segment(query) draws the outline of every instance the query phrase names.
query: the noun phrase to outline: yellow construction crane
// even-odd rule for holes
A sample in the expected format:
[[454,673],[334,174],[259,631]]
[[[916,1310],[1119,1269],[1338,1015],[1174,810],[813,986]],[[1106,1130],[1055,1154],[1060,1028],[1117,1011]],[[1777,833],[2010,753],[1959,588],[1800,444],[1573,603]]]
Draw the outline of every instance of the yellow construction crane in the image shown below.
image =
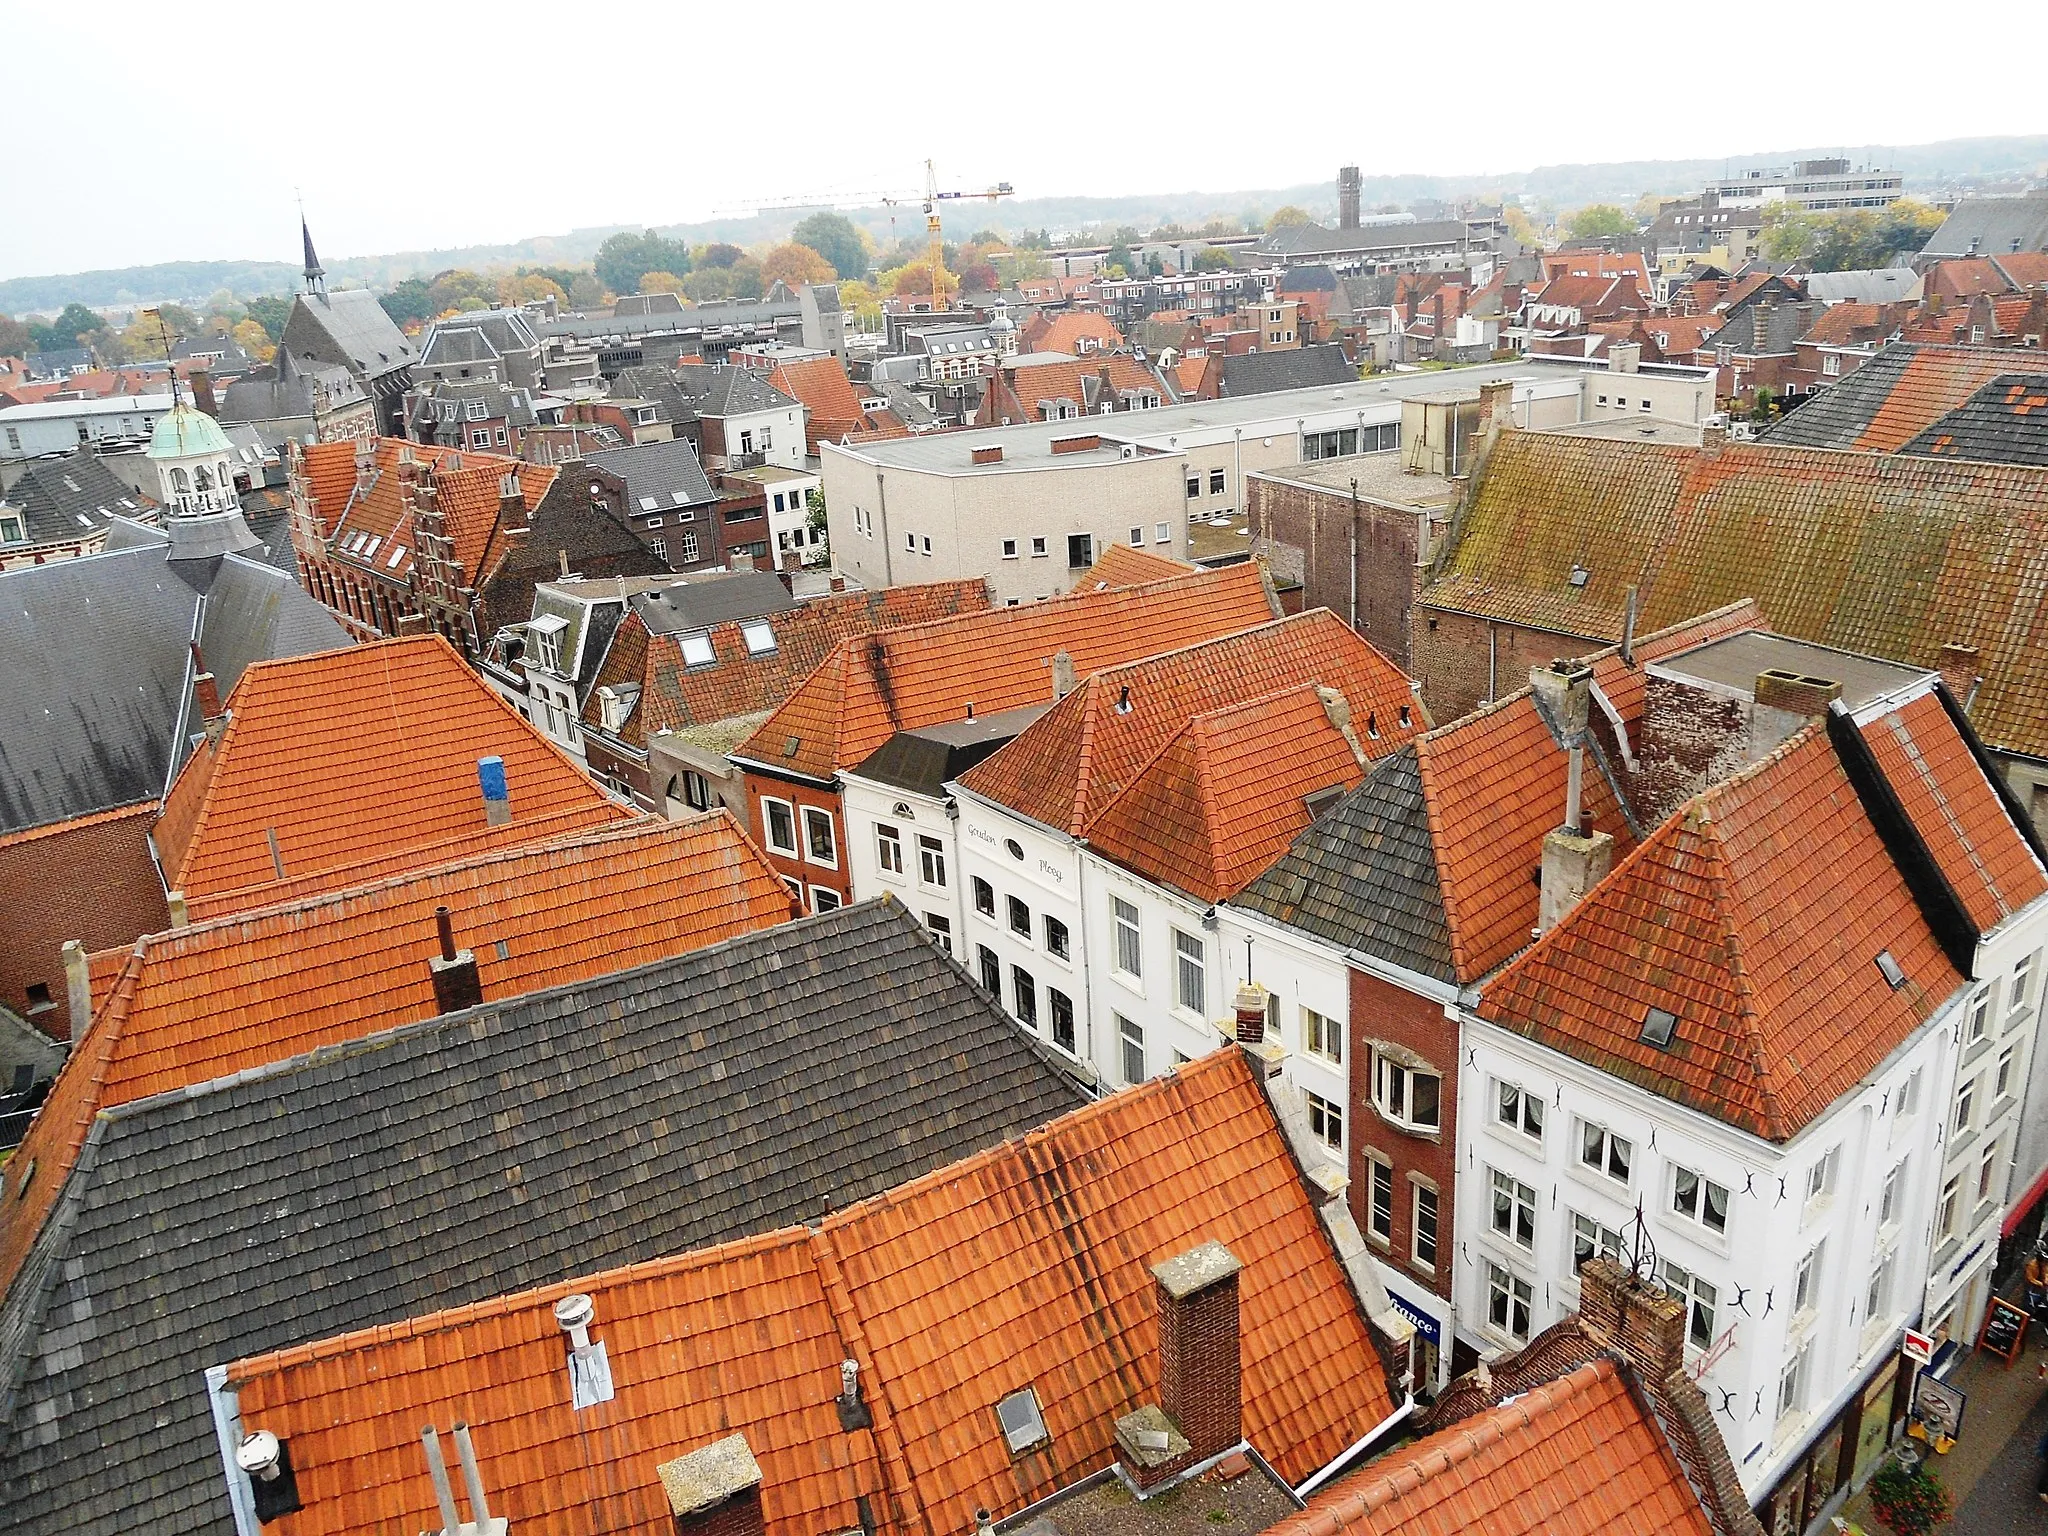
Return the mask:
[[940,218],[937,205],[943,201],[984,198],[992,203],[1013,193],[1012,184],[1005,180],[980,191],[942,191],[938,188],[934,164],[929,158],[925,163],[927,176],[924,206],[929,241],[928,250],[932,289],[932,309],[937,312],[948,307],[942,288],[943,248]]
[[[1006,180],[978,190],[942,190],[938,187],[934,162],[928,158],[922,206],[926,218],[933,310],[948,308],[942,286],[943,245],[938,204],[949,201],[984,199],[991,202],[1014,195],[1011,183]],[[913,191],[893,189],[872,191],[827,193],[756,200],[745,206],[715,210],[721,214],[751,213],[777,207],[865,207],[869,198],[891,209],[919,195]]]

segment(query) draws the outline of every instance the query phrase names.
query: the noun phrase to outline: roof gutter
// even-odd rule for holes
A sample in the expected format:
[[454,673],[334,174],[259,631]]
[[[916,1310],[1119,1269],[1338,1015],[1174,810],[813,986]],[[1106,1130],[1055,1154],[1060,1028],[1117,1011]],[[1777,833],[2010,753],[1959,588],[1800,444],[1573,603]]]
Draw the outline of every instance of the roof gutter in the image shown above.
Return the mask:
[[1400,1406],[1320,1470],[1292,1490],[1298,1498],[1304,1500],[1346,1469],[1349,1465],[1381,1439],[1411,1416],[1417,1403],[1411,1391]]

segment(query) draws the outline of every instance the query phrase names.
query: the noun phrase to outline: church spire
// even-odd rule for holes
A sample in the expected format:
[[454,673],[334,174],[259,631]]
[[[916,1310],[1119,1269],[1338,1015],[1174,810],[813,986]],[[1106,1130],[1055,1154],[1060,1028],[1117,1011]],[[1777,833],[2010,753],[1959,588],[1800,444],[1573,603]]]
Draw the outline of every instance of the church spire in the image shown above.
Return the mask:
[[304,259],[304,279],[307,293],[324,293],[324,269],[320,263],[311,240],[310,231],[302,211],[302,236]]

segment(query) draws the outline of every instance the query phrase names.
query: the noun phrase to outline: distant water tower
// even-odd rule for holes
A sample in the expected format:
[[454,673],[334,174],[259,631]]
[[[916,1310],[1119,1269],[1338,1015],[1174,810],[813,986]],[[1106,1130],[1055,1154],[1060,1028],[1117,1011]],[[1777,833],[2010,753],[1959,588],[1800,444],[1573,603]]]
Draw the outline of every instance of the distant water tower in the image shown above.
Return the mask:
[[1359,167],[1347,166],[1340,169],[1338,180],[1339,210],[1339,225],[1341,229],[1352,230],[1360,227],[1362,179]]

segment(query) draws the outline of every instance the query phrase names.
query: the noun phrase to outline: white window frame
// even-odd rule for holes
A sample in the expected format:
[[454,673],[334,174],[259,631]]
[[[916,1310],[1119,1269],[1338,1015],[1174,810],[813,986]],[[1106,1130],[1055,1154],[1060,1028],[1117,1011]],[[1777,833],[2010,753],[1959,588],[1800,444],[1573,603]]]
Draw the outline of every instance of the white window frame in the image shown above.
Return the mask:
[[1300,1006],[1302,1051],[1305,1056],[1340,1066],[1344,1060],[1344,1023],[1317,1010]]
[[[1492,1259],[1485,1259],[1481,1273],[1485,1304],[1483,1327],[1490,1334],[1519,1346],[1526,1343],[1533,1332],[1534,1310],[1534,1283],[1510,1267]],[[1515,1327],[1517,1305],[1520,1309],[1520,1328]]]
[[[1724,1185],[1699,1171],[1673,1161],[1669,1166],[1668,1197],[1666,1203],[1667,1216],[1716,1238],[1726,1238],[1733,1195]],[[1710,1190],[1720,1191],[1722,1220],[1717,1228],[1708,1216],[1712,1204]],[[1682,1182],[1686,1177],[1693,1181],[1693,1209],[1688,1211],[1683,1203]]]
[[[973,876],[971,880],[970,900],[972,909],[976,915],[992,923],[998,921],[998,898],[992,883],[982,876]],[[987,899],[987,907],[982,906],[982,898],[985,892]]]
[[1937,1208],[1935,1228],[1935,1242],[1939,1243],[1955,1239],[1958,1235],[1962,1204],[1960,1192],[1962,1175],[1958,1173],[1946,1180],[1942,1186]]
[[941,891],[948,890],[947,851],[942,840],[929,834],[920,833],[916,836],[919,866],[919,884],[924,889]]
[[[764,842],[770,852],[792,859],[800,859],[800,827],[795,802],[762,794],[760,798]],[[790,841],[786,847],[776,841],[773,811],[776,807],[787,813]]]
[[1048,956],[1063,963],[1071,964],[1071,930],[1063,920],[1041,910],[1040,921],[1043,950]]
[[1173,955],[1174,959],[1173,1006],[1179,1012],[1200,1019],[1206,1019],[1206,942],[1173,926]]
[[1686,1301],[1685,1337],[1687,1349],[1702,1350],[1712,1345],[1717,1318],[1718,1286],[1667,1258],[1662,1261],[1659,1279],[1667,1291]]
[[1536,1241],[1537,1191],[1510,1172],[1488,1166],[1488,1228],[1490,1235],[1526,1252],[1534,1253]]
[[[1443,1075],[1431,1068],[1415,1066],[1397,1059],[1375,1044],[1373,1051],[1373,1099],[1375,1109],[1383,1119],[1401,1129],[1427,1135],[1440,1135],[1442,1127],[1443,1093]],[[1414,1084],[1418,1078],[1428,1078],[1436,1082],[1436,1112],[1433,1122],[1411,1117],[1415,1104]]]
[[1113,1014],[1119,1049],[1119,1063],[1123,1082],[1127,1085],[1134,1085],[1145,1080],[1148,1070],[1145,1041],[1142,1026],[1121,1014]]
[[[1440,1265],[1442,1254],[1442,1214],[1440,1193],[1433,1187],[1411,1178],[1411,1207],[1410,1260],[1413,1266],[1433,1274]],[[1431,1241],[1431,1258],[1425,1259],[1421,1255],[1422,1232],[1422,1209],[1426,1196],[1430,1205],[1433,1234]]]
[[[802,855],[805,862],[825,868],[836,869],[840,866],[837,857],[837,828],[830,811],[820,807],[805,805],[799,807],[801,814],[801,833]],[[822,823],[829,848],[829,856],[820,856],[813,849],[813,822]]]
[[1807,1391],[1807,1371],[1812,1346],[1810,1341],[1800,1345],[1781,1370],[1777,1393],[1774,1424],[1783,1427],[1803,1418]]
[[1141,915],[1137,906],[1112,895],[1111,906],[1113,937],[1113,972],[1119,977],[1134,981],[1142,980],[1143,950]]
[[1330,1151],[1341,1154],[1344,1149],[1344,1112],[1343,1105],[1303,1089],[1303,1096],[1311,1133],[1321,1145]]
[[1958,1087],[1951,1120],[1951,1137],[1958,1136],[1974,1127],[1976,1118],[1977,1077],[1973,1075],[1963,1080]]
[[[1605,1257],[1619,1262],[1624,1251],[1622,1233],[1601,1222],[1598,1218],[1577,1210],[1570,1210],[1568,1214],[1567,1237],[1572,1272],[1575,1276],[1585,1263],[1596,1257]],[[1587,1251],[1581,1256],[1582,1244]]]
[[812,914],[820,914],[838,909],[844,905],[844,899],[836,889],[824,886],[812,885],[810,889],[811,907]]
[[1510,1080],[1494,1079],[1493,1084],[1493,1114],[1491,1123],[1497,1129],[1533,1142],[1540,1148],[1543,1144],[1547,1106],[1542,1098]]
[[1965,1045],[1973,1045],[1988,1037],[1992,989],[1988,985],[1975,992],[1968,1005],[1965,1020],[1964,1039]]
[[[1631,1188],[1636,1159],[1636,1147],[1632,1138],[1622,1137],[1603,1124],[1582,1118],[1574,1118],[1573,1167],[1584,1175],[1604,1183]],[[1598,1156],[1589,1159],[1589,1134],[1598,1138]],[[1620,1160],[1624,1170],[1618,1174],[1614,1171],[1616,1144],[1622,1149]]]
[[1817,1311],[1824,1272],[1826,1240],[1822,1239],[1806,1251],[1796,1267],[1791,1300],[1791,1312],[1795,1323]]
[[1035,934],[1032,910],[1025,900],[1013,894],[1005,898],[1004,926],[1007,932],[1028,944],[1033,943]]
[[904,852],[900,829],[891,824],[878,822],[875,829],[878,870],[882,878],[900,881],[905,877]]
[[1392,1242],[1395,1193],[1395,1172],[1391,1162],[1373,1153],[1368,1153],[1368,1217],[1366,1235],[1371,1242],[1384,1249],[1390,1249]]

